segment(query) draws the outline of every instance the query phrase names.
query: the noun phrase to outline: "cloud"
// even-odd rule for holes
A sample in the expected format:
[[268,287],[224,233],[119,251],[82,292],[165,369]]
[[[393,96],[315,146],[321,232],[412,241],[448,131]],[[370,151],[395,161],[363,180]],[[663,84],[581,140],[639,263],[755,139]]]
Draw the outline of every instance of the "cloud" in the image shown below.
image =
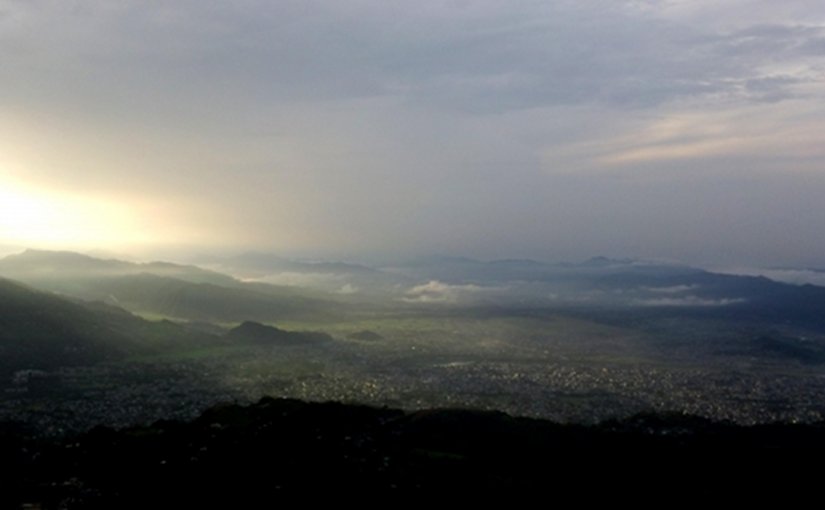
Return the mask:
[[[4,55],[10,87],[50,88],[60,99],[70,94],[85,107],[114,107],[133,116],[138,107],[189,116],[193,107],[248,110],[261,102],[350,99],[391,96],[444,109],[485,112],[597,102],[615,105],[647,105],[695,95],[724,94],[761,97],[766,93],[742,85],[774,76],[773,93],[791,94],[792,85],[822,59],[823,28],[794,19],[795,25],[765,24],[729,31],[667,16],[667,5],[641,12],[626,3],[521,1],[516,6],[494,2],[405,4],[370,1],[348,2],[319,1],[273,3],[247,0],[233,3],[184,1],[164,4],[136,2],[69,4],[62,2],[13,2],[6,8],[15,22],[5,22],[0,36],[7,44]],[[62,90],[37,78],[56,69],[63,73]],[[35,65],[36,73],[13,73],[21,65]],[[778,74],[765,71],[779,65],[797,69]]]
[[[748,105],[728,106],[717,110],[706,108],[703,101],[687,103],[678,107],[660,109],[658,115],[620,123],[623,132],[565,145],[559,150],[555,146],[547,148],[543,154],[542,164],[550,171],[572,173],[587,171],[601,172],[628,169],[657,168],[660,173],[674,173],[669,170],[671,163],[699,163],[718,170],[715,160],[729,162],[735,159],[755,170],[770,168],[781,160],[785,165],[773,167],[778,171],[793,169],[816,171],[820,168],[818,163],[825,155],[825,150],[816,135],[820,121],[812,112],[825,113],[825,108],[806,101],[796,100],[779,106],[765,102]],[[694,171],[700,171],[699,164],[694,164]]]
[[677,294],[686,292],[697,289],[699,285],[674,285],[676,286],[660,287],[643,287],[643,290],[656,293],[673,294]]
[[747,300],[736,298],[706,299],[691,295],[680,297],[666,297],[651,299],[636,300],[632,303],[639,306],[658,307],[715,307],[728,306],[745,302]]
[[775,281],[800,285],[807,284],[821,286],[825,286],[825,270],[785,268],[720,268],[713,271],[726,274],[757,276],[763,276]]
[[456,303],[463,299],[475,296],[489,289],[474,284],[456,285],[449,284],[436,280],[432,280],[424,284],[418,285],[413,287],[406,292],[403,301],[411,303]]
[[347,283],[340,288],[334,292],[338,294],[346,295],[350,295],[358,293],[360,289],[357,287],[349,283]]
[[281,272],[267,275],[259,278],[247,279],[244,281],[255,282],[259,282],[280,285],[300,287],[347,289],[353,288],[346,280],[349,275],[342,275],[326,273],[286,272]]
[[416,254],[438,252],[485,257],[586,258],[594,254],[678,258],[760,258],[771,262],[812,261],[825,247],[817,234],[825,208],[821,200],[825,88],[825,19],[819,0],[643,1],[541,0],[445,2],[203,0],[86,2],[0,0],[0,164],[7,175],[36,187],[93,197],[108,196],[141,214],[141,228],[156,237],[155,244],[191,244],[193,249],[264,249],[299,255]]

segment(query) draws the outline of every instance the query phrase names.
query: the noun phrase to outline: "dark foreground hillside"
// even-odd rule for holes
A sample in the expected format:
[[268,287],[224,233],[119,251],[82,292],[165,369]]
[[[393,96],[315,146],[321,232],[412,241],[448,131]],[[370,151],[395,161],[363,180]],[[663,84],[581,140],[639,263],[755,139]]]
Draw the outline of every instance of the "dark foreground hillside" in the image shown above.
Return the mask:
[[821,470],[804,465],[804,456],[818,457],[825,446],[825,425],[770,425],[743,427],[684,416],[642,416],[595,426],[561,425],[539,420],[514,418],[501,413],[452,410],[419,411],[414,413],[332,403],[319,404],[267,398],[252,406],[225,405],[211,408],[193,422],[157,422],[151,426],[119,430],[97,428],[76,438],[40,439],[9,423],[0,430],[0,460],[5,476],[0,504],[4,508],[195,508],[194,504],[242,508],[244,503],[276,501],[284,488],[309,496],[400,489],[448,490],[455,493],[519,490],[549,491],[554,496],[573,495],[583,498],[726,495],[751,497],[815,487]]

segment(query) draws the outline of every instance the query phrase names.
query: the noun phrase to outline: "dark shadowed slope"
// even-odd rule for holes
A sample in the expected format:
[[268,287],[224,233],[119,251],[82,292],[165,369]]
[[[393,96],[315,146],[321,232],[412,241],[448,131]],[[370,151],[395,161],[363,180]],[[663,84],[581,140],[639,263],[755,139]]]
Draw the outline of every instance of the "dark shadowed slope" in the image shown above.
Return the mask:
[[48,369],[70,365],[88,364],[136,353],[147,353],[159,350],[220,341],[215,337],[193,332],[169,322],[151,322],[143,320],[117,308],[100,304],[89,306],[37,291],[12,281],[0,279],[0,370],[5,372],[27,368]]
[[246,321],[237,327],[231,330],[226,334],[226,338],[234,342],[276,346],[281,345],[312,345],[332,341],[332,337],[324,333],[308,332],[295,332],[282,330],[278,328],[250,321]]
[[364,491],[395,489],[445,491],[465,495],[497,490],[552,490],[554,496],[574,496],[577,500],[658,497],[667,499],[726,495],[741,498],[787,495],[816,490],[819,470],[792,459],[800,450],[825,449],[825,430],[821,424],[742,427],[679,415],[649,415],[593,426],[564,425],[488,412],[436,410],[407,414],[396,410],[266,398],[251,407],[216,406],[189,423],[166,421],[151,426],[117,431],[100,427],[79,437],[38,443],[12,427],[0,428],[1,462],[11,475],[10,490],[3,491],[4,502],[17,508],[23,503],[40,503],[56,508],[70,500],[74,508],[139,508],[212,506],[233,507],[273,503],[283,497],[279,489],[364,495]]

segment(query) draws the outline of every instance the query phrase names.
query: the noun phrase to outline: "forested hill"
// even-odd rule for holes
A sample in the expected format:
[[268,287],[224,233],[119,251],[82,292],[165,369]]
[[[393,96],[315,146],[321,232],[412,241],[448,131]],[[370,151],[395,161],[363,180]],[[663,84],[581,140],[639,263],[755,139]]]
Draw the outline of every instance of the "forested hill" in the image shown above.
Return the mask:
[[24,429],[8,424],[0,430],[0,462],[13,479],[2,496],[8,508],[25,503],[42,503],[44,508],[56,508],[70,500],[75,508],[152,508],[174,505],[262,503],[277,499],[280,489],[357,493],[364,490],[412,489],[484,492],[492,490],[552,490],[556,496],[609,497],[624,495],[664,496],[682,492],[695,495],[740,494],[736,480],[745,480],[762,494],[783,492],[787,487],[810,488],[818,472],[788,461],[800,452],[825,449],[825,424],[740,427],[682,415],[646,415],[591,426],[558,424],[540,420],[511,417],[503,413],[459,410],[434,410],[409,413],[390,409],[267,398],[252,406],[225,405],[213,407],[192,422],[157,422],[151,426],[119,430],[98,428],[78,437],[50,440],[28,437]]
[[219,339],[191,331],[167,321],[155,322],[146,321],[121,309],[100,303],[81,303],[36,290],[13,281],[0,278],[0,376],[21,369],[54,369],[67,366],[93,364],[103,360],[120,359],[125,355],[216,344]]

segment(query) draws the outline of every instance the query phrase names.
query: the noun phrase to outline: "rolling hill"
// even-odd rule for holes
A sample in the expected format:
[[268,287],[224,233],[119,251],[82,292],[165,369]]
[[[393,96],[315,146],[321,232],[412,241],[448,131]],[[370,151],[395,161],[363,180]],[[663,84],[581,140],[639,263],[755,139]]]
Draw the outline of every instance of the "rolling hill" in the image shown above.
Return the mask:
[[332,337],[324,333],[312,332],[292,332],[250,321],[246,321],[241,324],[227,333],[225,337],[231,341],[239,343],[253,344],[271,346],[305,346],[316,345],[332,341]]
[[131,354],[153,353],[163,350],[213,344],[221,341],[216,337],[195,332],[167,321],[149,322],[115,307],[99,304],[89,306],[35,290],[13,281],[0,278],[0,374],[22,369],[51,369],[63,366],[91,364],[106,360],[118,359]]
[[201,321],[238,322],[243,320],[274,321],[289,318],[325,317],[336,312],[343,304],[322,298],[317,294],[290,287],[242,282],[230,276],[195,267],[162,262],[140,264],[115,260],[105,260],[70,252],[28,251],[0,259],[0,276],[14,279],[40,289],[90,301],[103,301],[134,312],[178,319]]

